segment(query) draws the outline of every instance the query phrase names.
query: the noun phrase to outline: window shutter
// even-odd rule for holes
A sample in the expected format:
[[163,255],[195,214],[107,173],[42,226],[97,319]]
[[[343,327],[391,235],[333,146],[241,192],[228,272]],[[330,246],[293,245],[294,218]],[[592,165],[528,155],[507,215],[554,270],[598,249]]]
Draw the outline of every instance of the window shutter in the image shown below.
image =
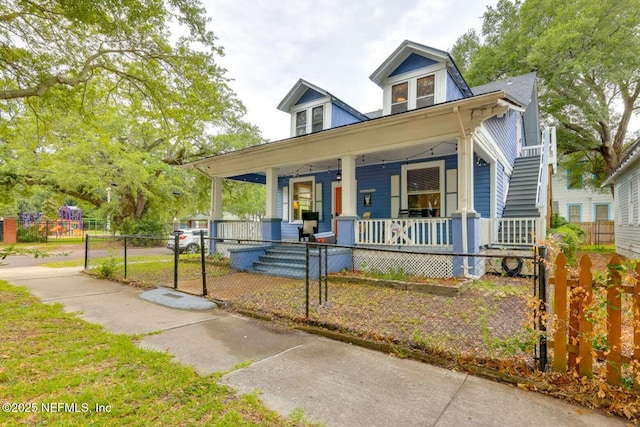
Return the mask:
[[400,207],[400,175],[391,175],[390,178],[390,193],[391,213],[390,218],[397,218],[399,213]]
[[319,221],[322,222],[323,220],[323,202],[322,183],[316,183],[315,188],[315,211],[319,213]]
[[282,203],[283,208],[282,215],[283,221],[289,221],[289,187],[285,185],[282,189],[283,200]]

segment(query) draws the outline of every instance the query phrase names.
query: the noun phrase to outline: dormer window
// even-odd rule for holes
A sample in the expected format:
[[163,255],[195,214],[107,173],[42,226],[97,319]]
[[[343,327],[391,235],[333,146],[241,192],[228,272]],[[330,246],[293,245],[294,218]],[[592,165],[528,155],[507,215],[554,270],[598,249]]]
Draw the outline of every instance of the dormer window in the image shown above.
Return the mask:
[[295,116],[295,134],[298,136],[323,130],[324,126],[324,109],[322,105],[310,108],[297,112]]
[[409,94],[408,86],[408,82],[404,82],[392,86],[392,98],[391,113],[393,114],[407,111],[408,107],[408,92]]
[[407,81],[395,84],[391,86],[391,114],[399,113],[418,108],[434,105],[435,101],[435,74],[425,76],[412,78]]
[[419,108],[434,105],[435,85],[435,76],[433,75],[422,77],[417,79],[416,107]]
[[303,135],[307,133],[306,131],[306,127],[307,119],[306,121],[307,112],[308,111],[304,110],[297,113],[296,114],[296,136]]

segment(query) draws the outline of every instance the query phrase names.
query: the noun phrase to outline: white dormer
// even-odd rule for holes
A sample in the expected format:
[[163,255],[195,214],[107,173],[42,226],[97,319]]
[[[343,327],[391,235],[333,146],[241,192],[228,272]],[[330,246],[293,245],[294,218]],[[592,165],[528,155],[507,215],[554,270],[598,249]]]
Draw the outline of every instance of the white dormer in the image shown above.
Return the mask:
[[290,113],[290,133],[292,137],[316,132],[339,126],[367,120],[368,118],[359,112],[321,88],[300,78],[278,106],[279,110]]
[[383,115],[393,114],[424,107],[466,97],[471,95],[471,91],[447,52],[405,40],[369,78],[383,89]]

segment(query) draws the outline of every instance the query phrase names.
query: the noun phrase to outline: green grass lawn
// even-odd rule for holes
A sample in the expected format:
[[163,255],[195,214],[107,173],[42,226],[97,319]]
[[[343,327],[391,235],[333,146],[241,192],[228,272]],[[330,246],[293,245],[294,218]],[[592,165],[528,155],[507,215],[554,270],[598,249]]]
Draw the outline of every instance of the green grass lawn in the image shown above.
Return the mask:
[[106,333],[101,326],[87,323],[73,314],[63,312],[61,305],[42,304],[25,289],[0,280],[0,393],[3,413],[0,417],[0,425],[57,425],[74,426],[97,425],[146,425],[285,426],[304,424],[297,411],[289,421],[262,407],[255,394],[239,395],[232,390],[218,383],[216,375],[199,376],[192,369],[173,362],[168,354],[142,349],[135,345],[136,337]]

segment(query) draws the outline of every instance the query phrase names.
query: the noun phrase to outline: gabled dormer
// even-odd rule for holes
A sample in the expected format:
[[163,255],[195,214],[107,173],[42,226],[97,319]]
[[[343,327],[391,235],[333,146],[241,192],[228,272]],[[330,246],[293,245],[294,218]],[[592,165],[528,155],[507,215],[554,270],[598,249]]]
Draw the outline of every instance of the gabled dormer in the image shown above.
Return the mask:
[[353,108],[326,91],[300,78],[278,106],[278,109],[291,115],[290,136],[297,136],[368,120],[368,117]]
[[405,40],[380,66],[369,78],[383,89],[383,115],[393,114],[468,97],[473,95],[453,61],[447,52],[409,41]]

